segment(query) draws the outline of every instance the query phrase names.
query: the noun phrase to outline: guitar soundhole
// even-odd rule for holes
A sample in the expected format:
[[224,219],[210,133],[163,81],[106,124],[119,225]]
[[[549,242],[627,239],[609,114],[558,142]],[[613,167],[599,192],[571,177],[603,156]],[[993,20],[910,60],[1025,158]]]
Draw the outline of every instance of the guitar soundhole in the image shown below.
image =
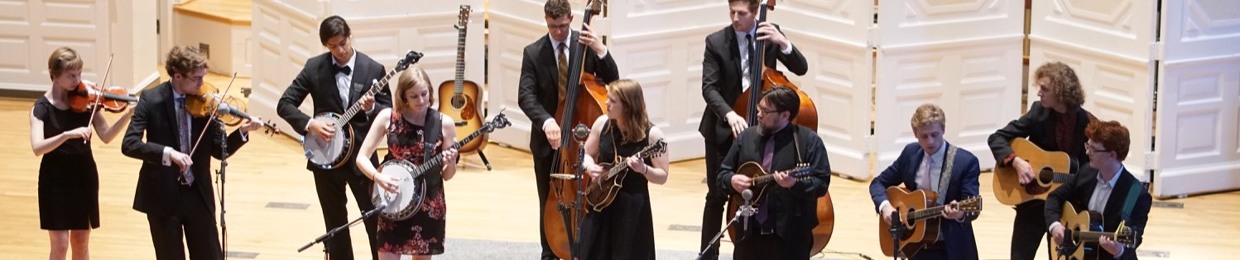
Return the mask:
[[459,110],[459,109],[463,108],[466,102],[466,97],[465,99],[464,95],[461,95],[457,94],[459,95],[454,95],[451,100],[451,103],[453,107],[454,108]]

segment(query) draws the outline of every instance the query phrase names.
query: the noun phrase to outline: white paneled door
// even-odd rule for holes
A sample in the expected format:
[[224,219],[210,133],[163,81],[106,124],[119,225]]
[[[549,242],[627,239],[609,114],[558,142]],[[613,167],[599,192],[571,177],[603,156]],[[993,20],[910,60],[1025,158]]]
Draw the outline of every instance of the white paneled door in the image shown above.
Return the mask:
[[0,24],[0,57],[4,57],[0,62],[0,89],[46,92],[50,85],[50,79],[47,70],[47,60],[52,51],[60,47],[72,47],[85,62],[82,79],[100,82],[108,65],[110,51],[109,0],[82,1],[30,0],[32,1],[8,1],[0,2],[0,16],[4,22]]
[[917,141],[911,132],[910,121],[913,111],[923,103],[935,103],[946,112],[946,141],[976,154],[983,169],[993,167],[994,160],[987,145],[988,135],[1019,115],[1022,78],[1021,55],[1024,15],[1022,2],[1001,0],[977,0],[973,1],[880,1],[878,20],[876,114],[874,137],[877,155],[875,173],[884,169],[896,159],[905,145]]
[[[1128,127],[1132,141],[1130,151],[1125,162],[1126,168],[1139,179],[1147,182],[1150,166],[1146,157],[1151,155],[1153,96],[1153,77],[1155,58],[1152,47],[1156,22],[1155,5],[1152,1],[1133,0],[1117,1],[1055,0],[1051,1],[1034,1],[1031,7],[1029,75],[1033,75],[1039,65],[1059,60],[1073,68],[1085,92],[1085,103],[1083,107],[1101,120],[1115,120]],[[1037,90],[1027,86],[1030,103],[1037,100]]]
[[1164,197],[1235,189],[1240,187],[1240,122],[1240,47],[1240,14],[1232,1],[1218,1],[1193,0],[1189,1],[1163,1],[1162,25],[1163,61],[1159,67],[1156,135],[1152,159],[1158,161],[1153,182],[1155,196]]
[[873,62],[869,44],[870,30],[873,24],[873,3],[869,1],[844,1],[790,0],[780,2],[775,10],[768,13],[768,20],[781,25],[787,37],[805,56],[809,69],[806,75],[798,77],[790,73],[784,73],[814,101],[818,112],[817,132],[825,144],[833,172],[851,178],[868,179],[871,141],[870,134],[872,87]]

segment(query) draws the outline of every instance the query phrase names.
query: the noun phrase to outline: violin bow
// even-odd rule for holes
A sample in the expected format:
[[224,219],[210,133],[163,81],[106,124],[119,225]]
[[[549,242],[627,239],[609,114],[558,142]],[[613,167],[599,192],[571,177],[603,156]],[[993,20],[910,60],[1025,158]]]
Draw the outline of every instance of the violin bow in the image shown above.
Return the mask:
[[[93,105],[90,110],[90,118],[89,116],[87,127],[91,128],[98,109],[101,105],[102,97],[102,92],[100,89],[100,97],[95,100]],[[109,54],[109,59],[102,82],[101,81],[102,86],[106,86],[106,83],[110,74],[110,69],[115,54]],[[88,137],[83,139],[83,143],[87,143],[92,138]],[[91,91],[88,86],[86,95],[89,97],[89,91]],[[101,85],[96,85],[97,88]],[[102,89],[102,87],[99,88]]]

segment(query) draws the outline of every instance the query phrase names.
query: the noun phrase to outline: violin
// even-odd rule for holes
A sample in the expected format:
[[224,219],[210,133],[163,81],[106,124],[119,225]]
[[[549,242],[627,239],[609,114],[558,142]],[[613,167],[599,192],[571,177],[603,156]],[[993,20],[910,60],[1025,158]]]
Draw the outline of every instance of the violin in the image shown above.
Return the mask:
[[115,113],[123,112],[129,105],[138,101],[138,98],[131,96],[125,88],[118,86],[112,86],[102,87],[84,82],[80,82],[78,87],[68,93],[67,97],[69,105],[74,112],[86,112],[96,110],[96,106],[101,106],[104,110]]
[[[193,95],[187,94],[184,106],[191,116],[198,118],[208,118],[213,115],[223,123],[228,126],[236,126],[253,118],[245,113],[247,106],[245,102],[232,96],[222,95],[218,89],[214,85],[204,82],[200,89],[199,94]],[[264,132],[269,134],[276,132],[277,126],[269,120],[266,122],[258,122],[265,127]]]

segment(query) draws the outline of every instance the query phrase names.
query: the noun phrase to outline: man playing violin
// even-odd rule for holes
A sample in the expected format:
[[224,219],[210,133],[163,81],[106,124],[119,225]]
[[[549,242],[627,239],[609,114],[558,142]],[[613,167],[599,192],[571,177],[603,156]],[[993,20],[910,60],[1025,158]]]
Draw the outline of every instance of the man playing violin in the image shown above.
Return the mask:
[[1065,239],[1065,228],[1060,222],[1064,202],[1070,202],[1077,210],[1086,210],[1103,213],[1103,229],[1093,231],[1115,232],[1122,222],[1135,232],[1133,248],[1125,248],[1109,237],[1103,235],[1098,242],[1100,259],[1137,259],[1135,250],[1142,242],[1141,236],[1144,232],[1152,202],[1152,197],[1138,179],[1121,164],[1128,154],[1131,142],[1128,130],[1116,121],[1094,121],[1085,128],[1085,135],[1088,139],[1083,146],[1086,154],[1089,158],[1088,167],[1083,167],[1068,181],[1050,193],[1045,201],[1044,214],[1048,224],[1048,232],[1056,242],[1062,244]]
[[[923,190],[936,192],[938,201],[932,204],[941,205],[979,196],[979,160],[966,149],[959,149],[945,140],[943,136],[945,132],[945,114],[941,108],[932,104],[924,104],[916,109],[910,123],[917,142],[906,145],[899,157],[870,183],[870,194],[884,221],[889,224],[894,211],[886,192],[889,187],[902,185],[910,190]],[[971,222],[977,218],[979,214],[967,214],[953,206],[949,205],[943,209],[942,218],[947,219],[939,222],[940,238],[934,243],[925,246],[909,258],[913,259],[979,259]],[[878,241],[883,244],[892,241]]]
[[[343,129],[352,129],[353,141],[359,143],[365,139],[378,111],[392,107],[392,97],[388,89],[379,90],[374,96],[362,95],[372,87],[372,82],[384,77],[385,67],[352,47],[351,28],[341,16],[331,16],[321,22],[319,30],[320,41],[329,52],[307,59],[304,67],[286,89],[277,104],[277,113],[305,138],[320,138],[327,140],[346,133],[337,132],[333,122],[312,118],[298,108],[309,94],[312,98],[315,115],[330,112],[341,114],[357,103],[365,113],[352,117]],[[306,168],[312,171],[316,190],[324,219],[325,231],[344,225],[349,221],[346,205],[348,201],[344,187],[349,187],[359,211],[365,212],[375,208],[369,196],[374,182],[362,174],[354,162],[360,149],[360,145],[351,145],[342,165],[331,169],[321,168],[308,161]],[[349,230],[345,228],[326,243],[332,259],[350,259],[354,257]],[[363,220],[370,246],[369,251],[373,259],[377,259],[376,222],[375,218],[367,218]],[[369,157],[373,165],[378,165],[377,154],[372,153]]]
[[[739,231],[734,238],[734,259],[808,259],[813,242],[812,229],[819,223],[816,214],[817,198],[827,193],[830,180],[830,165],[823,142],[811,129],[790,123],[799,113],[800,99],[793,89],[781,86],[775,86],[764,93],[758,105],[758,124],[742,131],[723,160],[715,185],[722,190],[730,190],[738,194],[753,188],[756,213],[744,220],[733,225],[733,229]],[[762,186],[754,186],[751,177],[735,172],[745,162],[760,162],[763,170],[773,175],[775,183]],[[790,175],[787,171],[799,165],[808,165],[808,172],[799,176]]]
[[[543,212],[542,208],[547,198],[550,185],[550,176],[554,162],[554,152],[559,148],[561,141],[561,128],[555,117],[556,113],[564,113],[557,110],[557,106],[567,93],[567,89],[579,87],[577,82],[567,82],[569,61],[572,56],[569,39],[574,39],[584,47],[582,67],[585,73],[592,73],[605,84],[619,79],[617,67],[614,60],[601,40],[585,25],[586,31],[575,31],[570,29],[573,18],[568,0],[549,0],[543,5],[548,34],[524,47],[518,93],[519,105],[533,125],[540,128],[531,131],[530,150],[533,155],[538,196],[538,212]],[[543,231],[543,214],[540,214],[539,223],[541,247],[541,258],[546,259],[556,259]]]
[[[763,63],[767,67],[775,68],[777,59],[791,72],[797,75],[804,75],[808,69],[806,59],[780,31],[778,26],[768,22],[757,23],[760,0],[728,0],[731,24],[705,37],[705,49],[702,66],[702,95],[706,104],[698,130],[705,139],[706,177],[708,183],[716,179],[723,156],[727,154],[734,140],[748,125],[743,117],[733,110],[732,106],[743,92],[751,86],[761,86],[761,82],[751,83],[749,77],[749,57],[760,57],[751,53],[756,41],[763,40],[773,44],[766,45]],[[716,185],[708,185],[708,191],[705,197],[701,235],[701,249],[707,248],[715,233],[721,228],[724,205],[728,198],[726,189],[716,189]],[[715,244],[702,258],[715,259],[719,253]]]
[[[121,147],[123,155],[143,161],[138,178],[133,208],[146,214],[157,259],[185,259],[183,240],[187,243],[190,259],[222,259],[221,245],[215,219],[215,200],[211,174],[211,157],[224,160],[225,152],[230,156],[248,141],[248,132],[262,127],[261,118],[253,118],[226,136],[218,119],[191,116],[186,105],[186,98],[204,94],[200,90],[207,72],[207,60],[195,47],[176,46],[168,53],[165,69],[172,79],[142,92]],[[225,141],[228,151],[220,149]]]
[[83,61],[73,48],[61,47],[52,52],[48,61],[48,69],[53,86],[34,103],[30,116],[30,133],[32,150],[36,156],[42,156],[39,171],[38,203],[41,229],[48,230],[51,244],[49,259],[65,259],[71,246],[73,259],[89,259],[88,247],[91,230],[100,227],[98,191],[99,184],[98,171],[91,147],[92,128],[99,133],[103,142],[108,143],[118,135],[131,118],[134,110],[127,110],[113,124],[109,124],[103,115],[87,107],[81,111],[70,105],[71,96],[83,94],[74,92],[87,90],[82,88],[94,88],[95,84],[81,79]]

